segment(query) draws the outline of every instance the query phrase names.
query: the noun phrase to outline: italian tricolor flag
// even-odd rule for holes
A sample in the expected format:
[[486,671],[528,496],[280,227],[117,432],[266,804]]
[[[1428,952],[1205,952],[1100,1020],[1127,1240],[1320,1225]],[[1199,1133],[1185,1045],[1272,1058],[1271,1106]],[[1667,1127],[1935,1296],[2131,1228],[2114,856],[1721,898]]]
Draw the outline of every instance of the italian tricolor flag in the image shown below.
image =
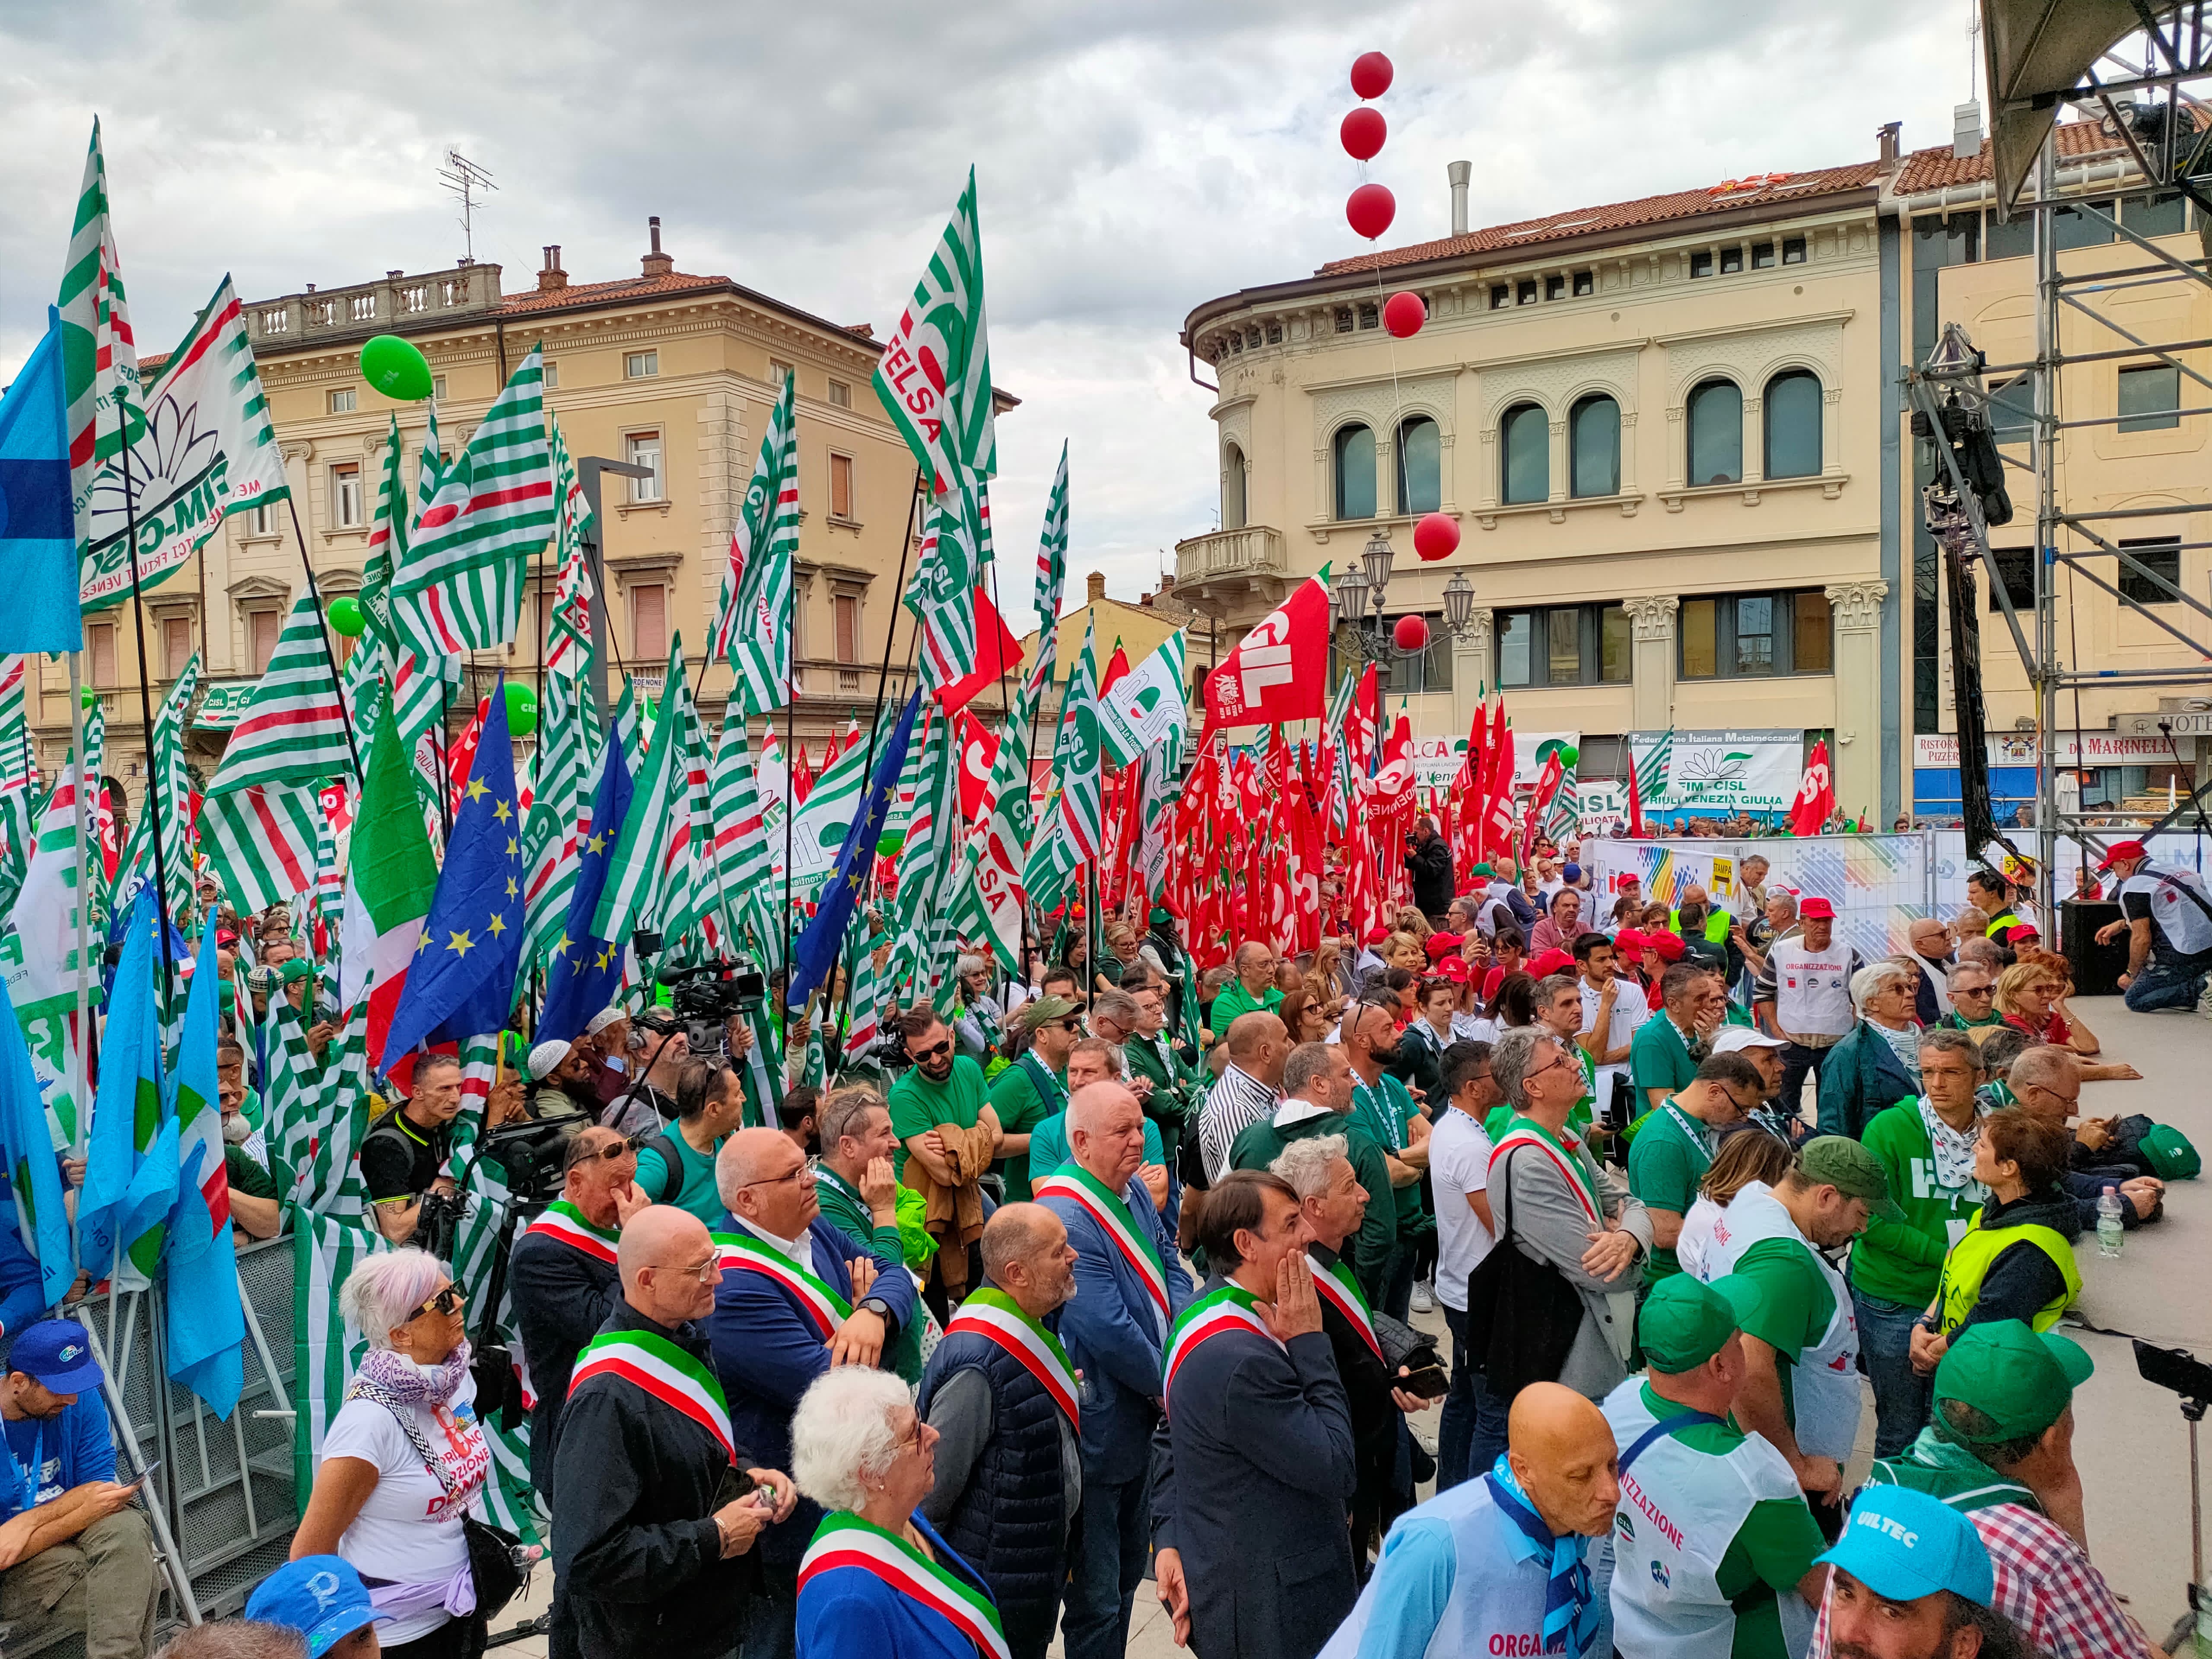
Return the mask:
[[367,994],[367,1050],[371,1075],[383,1073],[386,1038],[431,905],[439,874],[408,762],[386,696],[379,709],[352,838],[345,882],[339,1000],[349,1013]]

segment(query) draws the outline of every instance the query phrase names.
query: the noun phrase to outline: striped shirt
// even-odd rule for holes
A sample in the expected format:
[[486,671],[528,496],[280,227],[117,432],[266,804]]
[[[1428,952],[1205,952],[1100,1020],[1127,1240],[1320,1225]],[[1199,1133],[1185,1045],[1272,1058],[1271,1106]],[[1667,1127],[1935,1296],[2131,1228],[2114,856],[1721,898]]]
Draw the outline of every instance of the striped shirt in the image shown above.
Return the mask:
[[1201,1156],[1209,1184],[1218,1182],[1228,1169],[1231,1147],[1240,1133],[1251,1124],[1272,1115],[1282,1097],[1277,1090],[1231,1063],[1208,1091],[1200,1114],[1199,1135]]

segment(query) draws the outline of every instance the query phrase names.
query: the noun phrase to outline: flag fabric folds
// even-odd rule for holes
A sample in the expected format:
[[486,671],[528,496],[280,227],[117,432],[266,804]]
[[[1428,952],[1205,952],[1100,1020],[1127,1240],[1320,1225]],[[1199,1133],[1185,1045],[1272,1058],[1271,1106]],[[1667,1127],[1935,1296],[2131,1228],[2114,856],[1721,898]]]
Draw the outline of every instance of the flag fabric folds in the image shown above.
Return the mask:
[[726,659],[733,670],[732,704],[743,714],[764,714],[781,708],[789,700],[792,643],[790,624],[800,514],[794,375],[787,373],[771,415],[732,538],[718,611],[708,643],[708,660]]
[[61,1174],[51,1140],[39,1081],[15,1012],[9,1005],[4,979],[0,983],[0,1154],[5,1157],[15,1221],[24,1247],[40,1264],[43,1306],[58,1305],[73,1281],[75,1271]]
[[142,893],[132,907],[114,980],[111,1008],[103,1035],[101,1071],[87,1152],[87,1169],[78,1210],[80,1259],[94,1272],[123,1255],[140,1276],[151,1279],[173,1204],[179,1170],[176,1121],[165,1109],[162,1044],[154,958],[156,914],[151,893]]
[[72,511],[61,323],[58,312],[50,307],[46,331],[0,400],[0,567],[8,574],[8,603],[0,608],[0,653],[73,651],[83,648],[76,529]]
[[921,699],[919,689],[911,694],[878,758],[860,808],[849,819],[837,858],[814,915],[794,949],[793,970],[786,996],[787,1006],[799,1009],[828,978],[841,953],[848,925],[873,866],[876,848],[902,772]]
[[996,475],[995,434],[975,180],[972,167],[966,188],[878,362],[873,382],[884,407],[931,484],[932,495],[942,495],[966,477],[988,478]]
[[592,1016],[611,1004],[623,978],[628,938],[612,939],[593,936],[593,922],[613,860],[618,826],[627,822],[634,789],[629,772],[623,759],[619,736],[611,732],[601,759],[592,808],[592,830],[580,844],[574,882],[562,929],[548,954],[550,964],[546,1000],[536,1030],[539,1040],[571,1039],[581,1034]]
[[668,865],[679,821],[684,819],[688,790],[682,720],[675,717],[685,692],[685,663],[680,635],[672,637],[659,718],[654,724],[647,758],[636,776],[629,809],[621,822],[606,825],[617,836],[609,872],[589,931],[589,936],[627,947],[635,930],[653,927],[665,895]]
[[1218,727],[1283,723],[1321,716],[1323,711],[1330,619],[1328,568],[1326,565],[1253,629],[1205,682],[1206,734]]
[[440,876],[392,710],[387,704],[379,708],[347,862],[341,935],[344,943],[338,987],[340,1006],[362,1015],[364,1052],[372,1074],[382,1074],[391,1026],[424,931]]
[[187,998],[175,1083],[179,1176],[169,1222],[166,1269],[169,1294],[166,1326],[167,1375],[196,1393],[220,1419],[228,1419],[242,1389],[244,1327],[234,1256],[229,1236],[230,1200],[221,1124],[216,1061],[220,1001],[213,924],[204,925],[197,968]]
[[325,777],[352,771],[346,717],[332,674],[313,592],[303,588],[294,602],[269,663],[240,721],[231,732],[223,758],[207,791],[212,797],[253,786],[319,784]]

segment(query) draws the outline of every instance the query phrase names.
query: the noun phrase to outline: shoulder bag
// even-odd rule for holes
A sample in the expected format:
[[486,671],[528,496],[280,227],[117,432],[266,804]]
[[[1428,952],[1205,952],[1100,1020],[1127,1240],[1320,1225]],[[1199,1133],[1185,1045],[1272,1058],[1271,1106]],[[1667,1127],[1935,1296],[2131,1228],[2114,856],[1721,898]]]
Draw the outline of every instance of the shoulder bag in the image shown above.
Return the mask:
[[1507,1404],[1529,1382],[1557,1380],[1577,1336],[1585,1312],[1580,1292],[1553,1263],[1534,1259],[1512,1244],[1510,1166],[1522,1148],[1508,1153],[1504,1209],[1495,1245],[1468,1277],[1467,1323],[1468,1347],[1497,1399]]

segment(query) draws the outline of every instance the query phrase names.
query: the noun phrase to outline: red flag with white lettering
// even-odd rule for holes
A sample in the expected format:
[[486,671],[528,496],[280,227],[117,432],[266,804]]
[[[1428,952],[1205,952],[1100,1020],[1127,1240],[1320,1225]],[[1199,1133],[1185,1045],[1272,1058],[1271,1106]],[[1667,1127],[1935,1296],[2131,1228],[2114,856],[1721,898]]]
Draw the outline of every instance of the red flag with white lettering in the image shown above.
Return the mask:
[[1255,627],[1205,681],[1206,714],[1203,735],[1219,728],[1318,719],[1324,710],[1330,606],[1326,568],[1303,584]]
[[971,825],[981,821],[993,807],[989,787],[1000,737],[988,731],[972,713],[963,708],[954,715],[954,729],[960,756],[960,797],[963,818]]
[[1829,817],[1836,812],[1837,803],[1826,739],[1817,741],[1790,812],[1792,833],[1800,836],[1817,836]]

